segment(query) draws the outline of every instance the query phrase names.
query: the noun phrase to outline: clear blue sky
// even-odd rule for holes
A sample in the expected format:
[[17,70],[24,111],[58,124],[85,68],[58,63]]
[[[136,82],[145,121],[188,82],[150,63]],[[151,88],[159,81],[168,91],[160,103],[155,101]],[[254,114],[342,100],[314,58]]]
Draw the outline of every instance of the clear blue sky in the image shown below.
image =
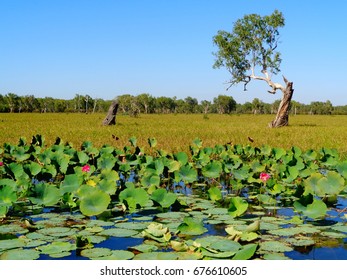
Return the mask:
[[[329,100],[335,105],[347,105],[346,67],[347,63],[347,1],[291,0],[287,1],[269,0],[264,1],[254,0],[91,0],[0,0],[0,94],[4,95],[11,92],[21,95],[33,94],[37,97],[72,98],[77,94],[88,94],[94,98],[112,99],[118,95],[148,93],[156,97],[163,96],[182,98],[189,96],[202,100],[211,100],[220,94],[232,95],[239,104],[258,98],[268,103],[281,98],[281,91],[274,95],[267,93],[267,87],[261,80],[250,83],[246,93],[241,85],[226,90],[229,77],[227,69],[212,69],[215,48],[211,38],[220,30],[230,31],[234,22],[246,14],[255,13],[263,15],[270,14],[275,8],[283,12],[286,21],[285,27],[280,30],[281,42],[278,49],[282,54],[281,73],[294,83],[294,100],[307,104],[313,101],[324,101]],[[281,75],[274,80],[282,82]]]

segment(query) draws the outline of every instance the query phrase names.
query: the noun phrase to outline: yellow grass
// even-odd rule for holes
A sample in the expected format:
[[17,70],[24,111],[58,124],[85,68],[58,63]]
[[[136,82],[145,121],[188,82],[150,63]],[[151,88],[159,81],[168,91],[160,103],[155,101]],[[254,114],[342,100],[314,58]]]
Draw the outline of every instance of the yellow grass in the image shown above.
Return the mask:
[[[206,120],[202,114],[154,115],[141,115],[136,118],[121,115],[117,116],[117,126],[104,126],[100,125],[106,114],[48,114],[25,113],[21,114],[0,114],[0,145],[6,142],[17,143],[19,138],[23,136],[30,140],[33,135],[40,134],[44,136],[48,145],[53,144],[57,136],[78,148],[84,140],[92,141],[97,148],[105,144],[110,144],[121,148],[129,144],[128,139],[133,136],[137,137],[139,146],[148,147],[147,140],[151,136],[157,139],[159,149],[163,149],[169,152],[182,150],[187,152],[193,140],[198,137],[203,140],[204,146],[212,146],[229,142],[236,144],[250,144],[256,146],[267,144],[274,147],[282,147],[287,149],[293,146],[297,146],[304,150],[311,149],[319,149],[323,147],[338,149],[343,157],[347,157],[347,116],[311,116],[303,115],[290,117],[290,126],[278,129],[271,129],[266,125],[275,117],[271,115],[208,115]],[[254,143],[249,142],[248,137],[254,138]],[[119,137],[117,141],[111,135]]]

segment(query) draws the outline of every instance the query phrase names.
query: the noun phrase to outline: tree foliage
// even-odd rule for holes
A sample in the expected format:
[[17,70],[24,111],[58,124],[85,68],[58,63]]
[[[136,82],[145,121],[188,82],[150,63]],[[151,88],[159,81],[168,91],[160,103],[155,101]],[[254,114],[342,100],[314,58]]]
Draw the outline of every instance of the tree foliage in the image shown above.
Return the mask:
[[[253,79],[265,80],[272,88],[271,94],[280,86],[272,82],[270,78],[269,74],[277,74],[280,70],[281,58],[280,53],[276,50],[279,38],[279,28],[284,26],[284,18],[281,12],[275,10],[271,15],[262,17],[256,14],[246,15],[235,22],[232,32],[222,31],[218,31],[217,35],[212,38],[219,51],[215,53],[216,59],[214,64],[214,68],[225,67],[230,72],[231,76],[230,84],[232,85],[243,82],[245,86],[245,90],[248,83]],[[264,76],[256,76],[256,69],[260,69]]]

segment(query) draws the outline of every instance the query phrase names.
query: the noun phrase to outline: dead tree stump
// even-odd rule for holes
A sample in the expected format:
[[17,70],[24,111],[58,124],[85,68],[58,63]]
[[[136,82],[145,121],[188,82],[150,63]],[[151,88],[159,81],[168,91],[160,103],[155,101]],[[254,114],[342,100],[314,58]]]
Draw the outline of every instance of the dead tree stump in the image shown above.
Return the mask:
[[118,101],[113,101],[110,107],[109,108],[107,115],[103,121],[102,125],[115,125],[116,123],[116,116],[118,108]]

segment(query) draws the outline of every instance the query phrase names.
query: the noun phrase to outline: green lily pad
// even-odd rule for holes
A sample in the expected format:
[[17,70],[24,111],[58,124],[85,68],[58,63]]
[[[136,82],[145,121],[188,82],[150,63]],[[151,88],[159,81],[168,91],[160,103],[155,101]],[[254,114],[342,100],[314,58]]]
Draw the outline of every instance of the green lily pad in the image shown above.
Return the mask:
[[55,253],[49,254],[50,257],[60,259],[71,255],[71,252],[69,251],[63,251],[65,252]]
[[26,243],[25,240],[16,238],[17,239],[0,240],[0,252],[6,250],[11,249],[24,247]]
[[176,200],[177,199],[177,195],[173,193],[169,192],[168,192],[164,189],[157,189],[152,193],[151,198],[153,200],[159,204],[162,206],[160,207],[166,208],[170,207]]
[[150,244],[142,244],[128,248],[131,250],[142,252],[142,253],[155,251],[158,250],[158,246],[157,246]]
[[131,229],[121,228],[109,228],[111,229],[107,229],[99,233],[101,235],[107,236],[122,237],[128,237],[137,235],[139,232],[135,230]]
[[232,197],[230,201],[230,203],[228,211],[229,212],[231,216],[236,217],[240,216],[246,212],[248,208],[248,202],[243,199],[244,198],[238,197]]
[[335,225],[331,228],[334,230],[341,232],[343,232],[347,233],[347,225]]
[[34,260],[39,258],[40,257],[40,253],[37,250],[33,249],[13,249],[15,250],[10,250],[0,254],[0,260]]
[[84,194],[80,199],[80,209],[82,213],[83,214],[87,216],[92,216],[100,214],[106,210],[111,200],[109,194],[106,193],[100,190],[90,186],[85,187],[89,189],[87,194]]
[[24,234],[28,232],[29,230],[24,228],[17,224],[5,224],[0,226],[0,234]]
[[264,254],[263,258],[265,259],[263,260],[287,260],[291,259],[287,257],[283,254],[279,253],[267,253],[269,254]]
[[41,251],[42,254],[48,254],[48,255],[60,253],[70,251],[76,249],[76,247],[75,245],[68,242],[60,241],[55,241],[50,244],[37,247],[38,250]]
[[129,260],[133,258],[135,256],[134,253],[131,252],[126,250],[112,250],[111,253],[111,255],[96,257],[97,258],[92,258],[90,259],[105,260]]
[[245,244],[242,249],[237,252],[236,253],[232,259],[235,260],[247,260],[251,258],[254,254],[256,250],[258,245],[256,244]]
[[178,227],[178,229],[180,232],[180,234],[189,235],[199,235],[205,233],[203,232],[207,232],[207,230],[204,226],[202,220],[195,219],[192,217],[185,217],[182,224]]
[[279,252],[288,252],[293,250],[294,249],[281,242],[277,241],[266,241],[261,243],[260,244],[260,249],[264,251]]
[[111,255],[112,254],[112,250],[108,248],[92,248],[90,249],[85,249],[81,251],[81,256],[87,257],[88,258],[93,259],[101,257],[106,257]]
[[127,229],[138,230],[142,230],[146,228],[150,224],[147,222],[126,222],[124,223],[119,223],[115,224],[115,227],[120,228]]
[[297,247],[304,246],[311,246],[315,244],[315,242],[314,240],[309,238],[305,238],[301,237],[300,239],[294,238],[290,238],[286,239],[286,243],[287,242],[293,245],[294,246],[299,246]]
[[328,210],[326,205],[323,201],[315,199],[314,199],[313,203],[308,205],[306,207],[300,204],[298,201],[294,202],[294,206],[297,211],[303,213],[303,215],[313,219],[321,218],[325,216],[327,211]]
[[76,229],[71,228],[67,227],[53,227],[49,228],[44,228],[37,231],[36,233],[47,235],[55,237],[59,237],[70,236],[76,233]]

